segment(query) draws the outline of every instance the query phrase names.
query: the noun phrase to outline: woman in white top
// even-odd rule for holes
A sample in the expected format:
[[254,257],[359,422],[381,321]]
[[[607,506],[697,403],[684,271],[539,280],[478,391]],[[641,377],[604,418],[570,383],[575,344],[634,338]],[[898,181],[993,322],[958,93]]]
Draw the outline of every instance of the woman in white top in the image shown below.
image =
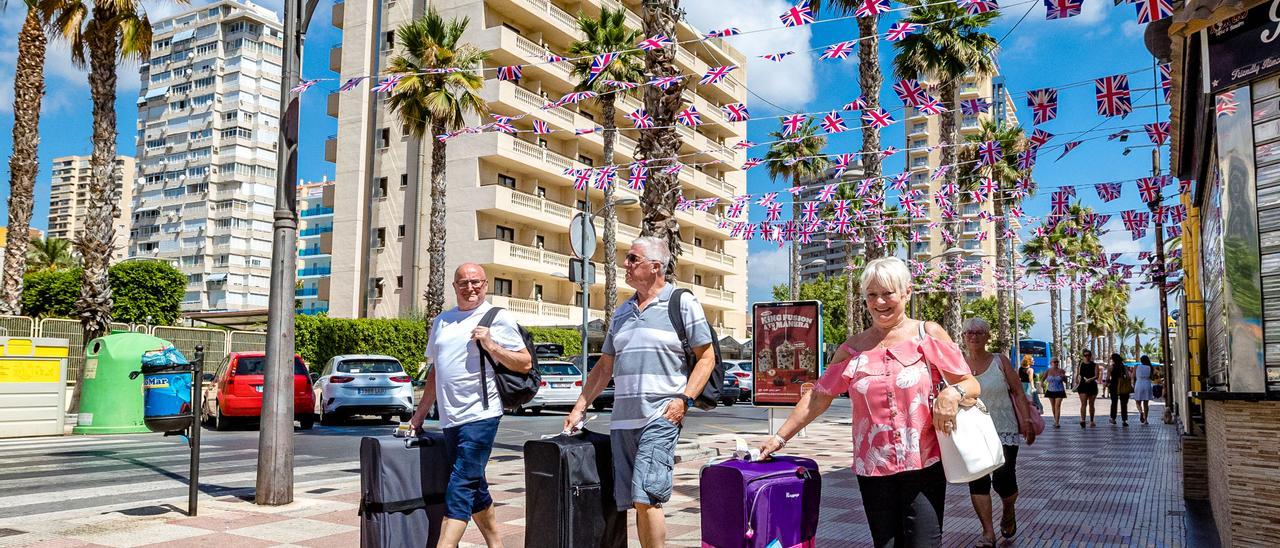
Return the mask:
[[1143,355],[1140,359],[1140,363],[1134,369],[1135,379],[1133,398],[1137,405],[1140,415],[1140,421],[1143,425],[1148,424],[1149,410],[1149,402],[1153,396],[1153,389],[1152,376],[1153,368],[1149,356]]
[[1014,538],[1017,530],[1015,504],[1018,494],[1016,463],[1018,448],[1025,441],[1028,445],[1035,441],[1035,431],[1030,422],[1031,413],[1039,413],[1031,405],[1007,356],[989,353],[986,347],[990,337],[990,325],[984,319],[972,318],[965,323],[963,334],[966,361],[981,386],[981,400],[988,410],[1001,440],[1006,463],[989,475],[969,483],[971,500],[982,526],[983,539],[977,546],[994,546],[996,541],[992,520],[992,504],[990,492],[993,487],[1002,500],[1001,534],[1006,539]]

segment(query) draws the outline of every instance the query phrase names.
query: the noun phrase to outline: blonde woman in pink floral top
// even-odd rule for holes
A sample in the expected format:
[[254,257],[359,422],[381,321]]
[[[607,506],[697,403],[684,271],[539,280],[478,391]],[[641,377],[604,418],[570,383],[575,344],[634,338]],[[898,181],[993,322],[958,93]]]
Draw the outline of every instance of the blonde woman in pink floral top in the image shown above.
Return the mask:
[[[936,431],[951,432],[959,404],[971,405],[979,395],[980,385],[971,373],[959,349],[939,325],[908,318],[904,309],[911,295],[910,272],[902,260],[892,257],[868,262],[861,279],[861,288],[873,327],[852,336],[842,344],[814,390],[804,396],[778,432],[760,448],[764,456],[781,449],[794,434],[824,413],[838,394],[847,393],[852,407],[853,469],[856,475],[875,546],[935,546],[940,543],[946,483],[941,464]],[[944,379],[949,386],[937,392],[934,387]]]

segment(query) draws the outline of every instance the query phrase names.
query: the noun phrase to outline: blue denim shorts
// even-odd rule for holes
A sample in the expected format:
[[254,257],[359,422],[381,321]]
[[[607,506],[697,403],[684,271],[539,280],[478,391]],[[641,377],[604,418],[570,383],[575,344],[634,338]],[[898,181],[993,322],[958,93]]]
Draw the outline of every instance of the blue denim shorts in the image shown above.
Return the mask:
[[631,510],[637,503],[658,507],[670,500],[673,489],[673,471],[675,450],[681,428],[661,417],[638,429],[611,430],[611,444],[614,473],[614,499],[619,510]]
[[445,497],[447,518],[470,521],[472,514],[488,509],[493,503],[485,476],[485,469],[490,457],[501,417],[493,417],[443,429],[446,449],[452,470]]

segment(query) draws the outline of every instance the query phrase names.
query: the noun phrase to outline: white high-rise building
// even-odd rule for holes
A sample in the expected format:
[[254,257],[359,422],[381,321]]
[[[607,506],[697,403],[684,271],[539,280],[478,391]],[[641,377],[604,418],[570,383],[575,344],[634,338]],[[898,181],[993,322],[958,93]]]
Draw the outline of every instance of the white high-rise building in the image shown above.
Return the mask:
[[279,17],[272,11],[248,2],[225,0],[191,9],[154,23],[150,62],[141,65],[141,86],[138,99],[137,170],[129,244],[130,255],[167,259],[190,277],[183,309],[190,311],[265,309],[268,300],[280,101],[281,61],[283,33]]
[[[74,241],[82,237],[89,208],[88,194],[91,177],[90,156],[67,156],[52,159],[52,169],[50,206],[48,218],[48,237]],[[135,174],[135,159],[128,156],[118,156],[115,162],[115,175],[117,210],[114,214],[115,240],[110,262],[118,262],[127,256],[131,206]]]

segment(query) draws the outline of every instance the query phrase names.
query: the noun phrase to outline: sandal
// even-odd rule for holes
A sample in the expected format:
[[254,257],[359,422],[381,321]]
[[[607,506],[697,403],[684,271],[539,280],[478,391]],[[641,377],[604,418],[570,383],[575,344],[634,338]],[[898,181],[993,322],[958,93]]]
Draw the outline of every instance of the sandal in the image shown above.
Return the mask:
[[996,545],[996,540],[994,537],[988,538],[983,536],[974,546],[977,548],[994,548]]
[[1001,525],[1001,534],[1006,539],[1011,539],[1017,534],[1017,529],[1016,516],[1007,514],[1002,516]]

